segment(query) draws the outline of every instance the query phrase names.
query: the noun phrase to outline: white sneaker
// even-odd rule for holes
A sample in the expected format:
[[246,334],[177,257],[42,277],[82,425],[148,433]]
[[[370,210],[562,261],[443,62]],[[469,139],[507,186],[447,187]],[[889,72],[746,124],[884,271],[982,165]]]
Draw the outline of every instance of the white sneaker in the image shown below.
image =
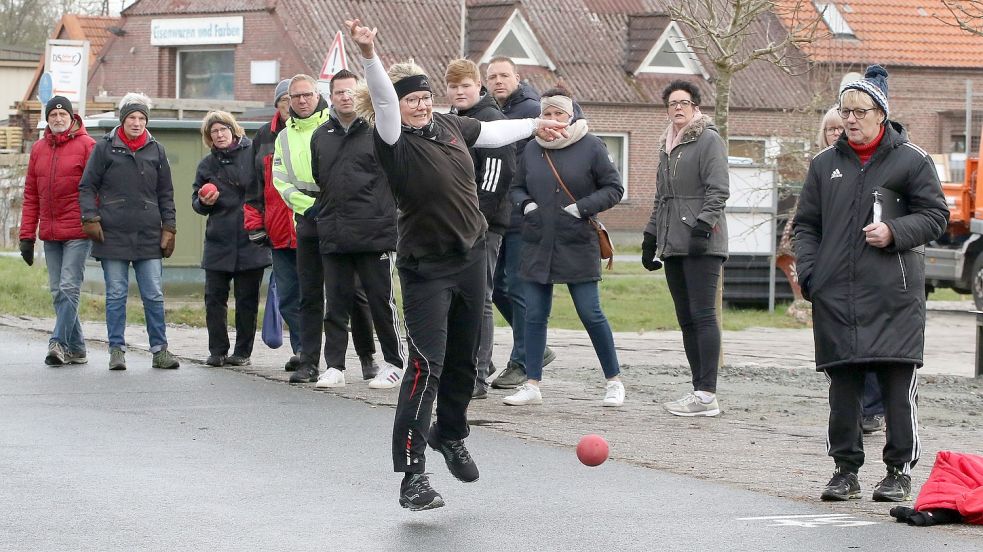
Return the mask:
[[324,373],[320,375],[316,384],[315,385],[316,388],[335,388],[344,387],[346,384],[345,376],[344,372],[333,367],[327,369]]
[[719,404],[715,396],[710,403],[705,403],[693,393],[689,393],[677,401],[664,403],[664,407],[672,414],[678,416],[690,417],[701,416],[716,416],[720,414]]
[[606,385],[606,389],[605,396],[602,403],[604,407],[615,407],[620,406],[623,404],[625,397],[625,389],[623,383],[619,381],[609,381]]
[[384,363],[377,376],[369,382],[368,387],[374,389],[390,389],[398,386],[402,379],[403,375],[403,370],[395,367],[388,363]]
[[514,394],[504,398],[503,402],[508,405],[514,406],[533,405],[543,404],[541,392],[538,386],[528,383],[523,383]]

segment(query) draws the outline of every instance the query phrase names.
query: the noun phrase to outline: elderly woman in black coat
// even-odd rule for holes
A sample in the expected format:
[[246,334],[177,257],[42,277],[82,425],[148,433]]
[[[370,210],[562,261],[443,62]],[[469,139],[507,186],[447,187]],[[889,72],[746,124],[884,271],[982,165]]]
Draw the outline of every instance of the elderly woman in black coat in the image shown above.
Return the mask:
[[839,113],[845,129],[833,145],[813,157],[795,214],[794,241],[797,269],[803,296],[812,302],[817,369],[828,376],[830,411],[826,450],[835,462],[835,473],[821,493],[821,499],[837,501],[861,498],[858,472],[865,460],[861,430],[862,400],[866,374],[873,371],[879,381],[885,409],[886,443],[882,453],[887,475],[873,489],[874,501],[904,501],[910,499],[910,473],[920,457],[917,408],[918,381],[917,370],[923,363],[925,304],[924,245],[945,232],[949,214],[932,157],[909,141],[905,127],[889,119],[887,71],[877,64],[868,68],[864,79],[843,85],[839,98]]
[[[212,366],[249,364],[256,330],[260,289],[265,267],[271,264],[271,249],[251,242],[243,224],[243,206],[246,192],[255,176],[252,164],[251,142],[233,116],[224,111],[211,111],[205,117],[201,128],[203,144],[212,151],[199,164],[193,186],[192,205],[196,212],[207,217],[203,256],[201,266],[206,271],[205,290],[206,322],[209,338],[209,356],[206,363]],[[234,280],[236,341],[234,353],[227,357],[230,345],[227,329],[227,307],[230,285]]]
[[522,233],[523,245],[519,274],[523,282],[526,305],[526,382],[504,400],[505,404],[516,406],[543,403],[540,388],[548,319],[552,304],[553,284],[566,283],[577,312],[591,340],[607,381],[603,406],[621,406],[626,392],[619,376],[620,371],[611,328],[600,306],[598,283],[600,279],[600,251],[597,233],[588,219],[620,202],[624,192],[620,176],[610,160],[604,142],[588,132],[586,119],[574,119],[574,103],[568,91],[557,88],[546,92],[541,99],[542,118],[569,123],[567,137],[548,142],[539,138],[527,144],[519,161],[511,199],[523,211]]

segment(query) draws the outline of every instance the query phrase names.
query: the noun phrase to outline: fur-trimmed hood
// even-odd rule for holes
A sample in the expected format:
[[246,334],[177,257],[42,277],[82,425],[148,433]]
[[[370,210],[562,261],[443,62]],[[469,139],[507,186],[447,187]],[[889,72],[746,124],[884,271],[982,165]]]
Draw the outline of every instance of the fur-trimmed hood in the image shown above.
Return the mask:
[[[705,130],[710,129],[716,132],[716,128],[711,118],[705,114],[701,114],[693,119],[682,130],[683,134],[679,142],[681,144],[691,142],[697,139]],[[665,133],[663,133],[660,143],[660,151],[665,151],[666,143],[672,129],[671,122]]]

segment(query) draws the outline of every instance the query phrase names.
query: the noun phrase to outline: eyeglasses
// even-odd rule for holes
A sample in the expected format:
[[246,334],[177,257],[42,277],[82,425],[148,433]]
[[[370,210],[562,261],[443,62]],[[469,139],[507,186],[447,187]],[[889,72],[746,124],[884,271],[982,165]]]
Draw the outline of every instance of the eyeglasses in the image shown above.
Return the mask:
[[414,98],[402,98],[401,101],[404,101],[408,107],[416,109],[420,107],[421,104],[432,105],[433,103],[433,95],[432,94]]
[[303,92],[305,93],[290,94],[290,99],[298,99],[311,100],[315,96],[315,92]]
[[677,101],[671,101],[666,104],[669,109],[686,108],[694,105],[694,102],[687,100],[681,100]]
[[230,128],[225,126],[219,126],[221,127],[214,128],[209,131],[209,134],[215,136],[213,135],[218,135],[226,132],[230,133],[232,132]]
[[831,127],[825,129],[825,133],[828,134],[832,134],[837,135],[841,134],[844,130],[844,127]]
[[839,114],[842,119],[848,119],[852,113],[857,120],[861,120],[865,118],[868,112],[874,111],[878,108],[860,109],[841,109],[839,110]]

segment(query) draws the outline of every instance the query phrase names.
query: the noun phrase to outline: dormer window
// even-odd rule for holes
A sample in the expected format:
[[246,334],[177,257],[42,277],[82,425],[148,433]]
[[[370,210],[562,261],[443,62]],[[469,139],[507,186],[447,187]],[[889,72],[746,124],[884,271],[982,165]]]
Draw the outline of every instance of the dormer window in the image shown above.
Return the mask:
[[689,46],[677,24],[673,20],[667,27],[654,46],[649,52],[635,73],[666,73],[689,74],[705,74],[698,59]]
[[851,28],[833,2],[814,2],[815,9],[821,14],[824,21],[834,38],[847,39],[855,39],[856,37]]
[[520,65],[542,66],[554,70],[555,66],[539,43],[523,16],[516,10],[512,14],[499,33],[481,58],[479,63],[486,63],[492,58],[498,56],[510,57],[515,64]]

